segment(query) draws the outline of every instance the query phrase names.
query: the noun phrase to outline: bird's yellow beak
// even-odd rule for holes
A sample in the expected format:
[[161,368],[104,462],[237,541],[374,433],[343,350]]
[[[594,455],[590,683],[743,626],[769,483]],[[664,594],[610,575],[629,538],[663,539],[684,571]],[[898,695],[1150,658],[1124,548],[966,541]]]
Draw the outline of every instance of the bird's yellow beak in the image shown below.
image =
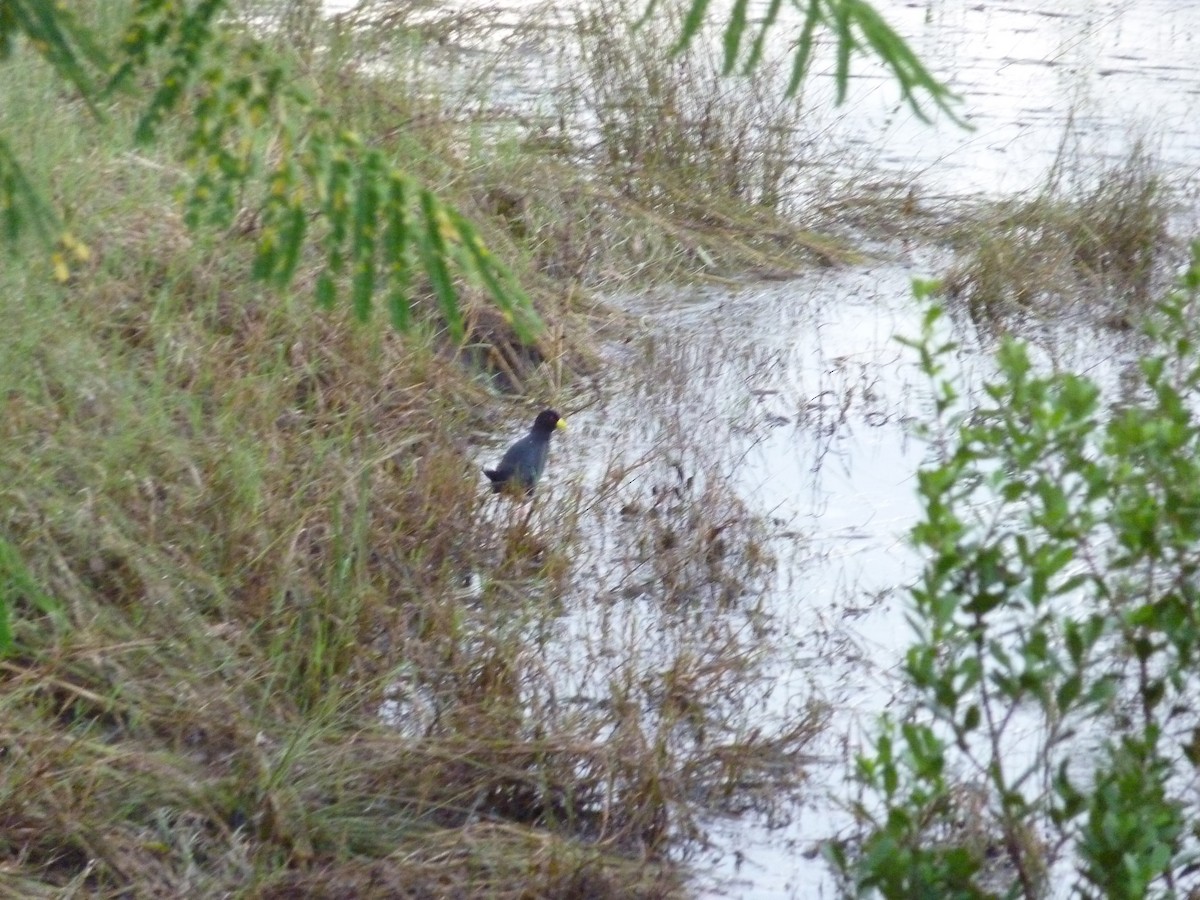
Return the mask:
[[560,417],[557,423],[556,428],[560,430],[567,430],[567,420]]

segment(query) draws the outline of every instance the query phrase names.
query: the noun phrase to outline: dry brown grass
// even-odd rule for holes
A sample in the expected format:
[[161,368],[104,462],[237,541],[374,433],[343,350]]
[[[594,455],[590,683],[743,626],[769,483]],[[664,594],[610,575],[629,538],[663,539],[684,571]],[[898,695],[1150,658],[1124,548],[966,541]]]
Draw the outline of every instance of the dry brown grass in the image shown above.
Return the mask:
[[[238,889],[282,896],[309,877],[315,895],[390,891],[403,882],[412,896],[667,896],[679,888],[663,852],[688,835],[689,805],[702,795],[728,793],[755,763],[757,739],[682,740],[678,728],[694,729],[714,688],[746,670],[733,645],[717,643],[705,658],[680,656],[665,674],[652,720],[640,698],[579,713],[547,701],[555,679],[524,632],[504,626],[514,615],[547,626],[562,612],[555,591],[565,584],[577,505],[527,514],[506,506],[507,532],[486,516],[469,436],[485,423],[487,396],[455,359],[433,345],[253,298],[232,274],[169,260],[159,294],[103,265],[48,306],[14,301],[6,311],[36,350],[6,365],[1,531],[64,614],[58,619],[16,602],[19,651],[0,668],[5,753],[3,855],[29,895],[79,887],[97,895],[215,894]],[[721,554],[699,511],[679,521],[710,548],[697,571],[682,546],[662,554],[699,591]],[[489,573],[483,607],[463,595],[463,574]],[[804,741],[791,734],[780,752]]]
[[998,204],[966,231],[967,249],[945,280],[948,296],[961,302],[976,323],[1005,328],[1020,322],[1083,312],[1089,317],[1125,329],[1148,310],[1164,276],[1159,263],[1166,246],[1170,195],[1157,164],[1141,145],[1135,145],[1127,156],[1089,177],[1067,160],[1049,176],[1048,184],[1034,196]]

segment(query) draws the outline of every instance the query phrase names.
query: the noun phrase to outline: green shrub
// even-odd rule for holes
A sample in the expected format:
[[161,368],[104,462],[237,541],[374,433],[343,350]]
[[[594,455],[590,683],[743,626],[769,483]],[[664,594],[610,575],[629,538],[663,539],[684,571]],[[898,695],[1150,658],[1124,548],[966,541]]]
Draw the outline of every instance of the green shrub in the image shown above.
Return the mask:
[[951,348],[937,339],[938,310],[929,313],[921,339],[912,342],[938,392],[937,425],[929,433],[949,448],[918,475],[924,513],[912,536],[928,560],[912,594],[915,637],[902,669],[914,703],[901,721],[885,720],[874,744],[858,761],[860,835],[829,848],[852,893],[904,897],[1037,897],[1069,885],[1079,896],[1132,897],[1187,894],[1194,887],[1196,795],[1191,783],[1200,754],[1200,720],[1193,701],[1200,648],[1200,426],[1194,402],[1200,379],[1195,308],[1200,287],[1200,245],[1196,243],[1190,267],[1147,327],[1149,343],[1138,362],[1139,386],[1110,403],[1095,380],[1070,373],[1039,374],[1023,344],[1009,339],[997,352],[998,375],[983,388],[984,406],[964,411],[942,364]]

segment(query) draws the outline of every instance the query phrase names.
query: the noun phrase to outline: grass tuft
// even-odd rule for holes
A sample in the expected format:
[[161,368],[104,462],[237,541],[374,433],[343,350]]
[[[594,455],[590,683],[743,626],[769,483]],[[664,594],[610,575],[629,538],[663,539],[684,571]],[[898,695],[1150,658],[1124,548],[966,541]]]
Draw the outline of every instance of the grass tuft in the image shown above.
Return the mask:
[[1047,185],[1033,197],[999,203],[966,232],[969,247],[944,281],[948,295],[961,302],[975,321],[994,325],[1047,315],[1060,316],[1071,310],[1082,310],[1096,320],[1126,327],[1146,312],[1162,277],[1159,263],[1166,245],[1170,197],[1158,165],[1141,144],[1136,144],[1124,158],[1100,170],[1089,181],[1074,185],[1062,176],[1065,161],[1050,175]]

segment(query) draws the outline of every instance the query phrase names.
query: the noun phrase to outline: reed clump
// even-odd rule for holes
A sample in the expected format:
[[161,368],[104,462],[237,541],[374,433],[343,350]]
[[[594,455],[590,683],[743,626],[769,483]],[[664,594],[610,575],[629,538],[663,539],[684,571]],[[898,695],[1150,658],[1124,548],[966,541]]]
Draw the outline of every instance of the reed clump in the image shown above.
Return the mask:
[[967,246],[944,282],[948,295],[962,303],[974,320],[995,325],[1081,312],[1094,320],[1125,329],[1148,311],[1165,278],[1160,262],[1167,246],[1171,196],[1158,165],[1142,144],[1135,144],[1125,156],[1089,176],[1065,157],[1048,175],[1046,185],[1032,196],[999,203],[964,232]]

